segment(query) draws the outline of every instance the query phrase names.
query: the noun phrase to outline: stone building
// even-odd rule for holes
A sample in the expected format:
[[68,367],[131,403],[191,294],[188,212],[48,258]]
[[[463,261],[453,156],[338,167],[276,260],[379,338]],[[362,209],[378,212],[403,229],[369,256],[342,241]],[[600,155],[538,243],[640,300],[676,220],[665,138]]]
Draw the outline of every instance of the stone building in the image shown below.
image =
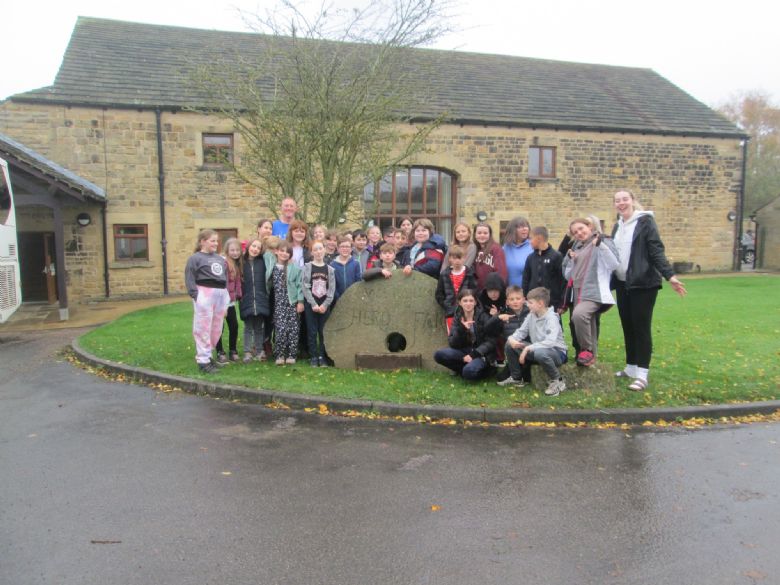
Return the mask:
[[[448,240],[451,224],[462,219],[472,224],[482,212],[497,231],[513,216],[526,215],[533,225],[547,225],[556,245],[573,217],[594,213],[612,225],[611,195],[623,186],[634,190],[646,208],[654,210],[669,256],[676,261],[692,261],[706,270],[730,269],[733,264],[737,223],[728,219],[729,212],[739,211],[744,136],[735,126],[651,70],[434,50],[412,50],[409,62],[424,64],[434,91],[428,115],[446,111],[450,120],[431,135],[427,149],[375,187],[384,202],[374,220],[383,225],[407,215],[431,217]],[[13,96],[0,105],[0,132],[97,186],[106,198],[101,202],[86,198],[64,215],[64,262],[70,299],[92,299],[107,296],[156,295],[183,291],[183,265],[194,247],[197,230],[208,227],[248,237],[259,218],[271,216],[263,194],[220,165],[223,156],[241,158],[241,138],[226,121],[187,111],[187,107],[202,105],[188,82],[190,67],[222,46],[250,56],[263,49],[262,35],[200,30],[81,17],[77,23],[53,85]],[[55,219],[49,208],[23,204],[17,212],[22,235],[54,232]],[[84,227],[74,221],[82,212],[93,220]]]

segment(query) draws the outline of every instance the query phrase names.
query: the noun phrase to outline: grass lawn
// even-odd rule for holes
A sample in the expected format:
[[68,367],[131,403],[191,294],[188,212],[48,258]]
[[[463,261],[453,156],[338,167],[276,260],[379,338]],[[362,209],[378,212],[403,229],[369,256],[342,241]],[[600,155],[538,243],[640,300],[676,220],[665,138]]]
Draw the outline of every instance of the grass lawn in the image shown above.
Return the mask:
[[[208,378],[244,386],[327,396],[381,400],[391,402],[496,407],[605,408],[740,402],[778,399],[780,383],[780,278],[775,276],[684,278],[689,294],[682,300],[666,285],[661,292],[655,309],[653,331],[655,348],[648,391],[641,393],[629,392],[620,381],[615,393],[566,392],[553,399],[529,389],[506,389],[497,386],[493,380],[470,384],[444,373],[416,371],[379,372],[312,368],[304,361],[295,366],[277,367],[268,363],[231,364]],[[113,361],[189,377],[202,377],[194,363],[194,343],[191,335],[192,303],[185,302],[151,308],[124,316],[83,336],[79,342],[87,351]],[[617,369],[623,365],[622,335],[616,308],[602,316],[599,360]]]

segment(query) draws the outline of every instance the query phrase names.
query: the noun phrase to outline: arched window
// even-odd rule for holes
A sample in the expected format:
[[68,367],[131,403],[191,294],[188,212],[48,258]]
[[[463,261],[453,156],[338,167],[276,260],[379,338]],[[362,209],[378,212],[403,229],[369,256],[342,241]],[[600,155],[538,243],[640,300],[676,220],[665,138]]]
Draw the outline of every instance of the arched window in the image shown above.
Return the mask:
[[403,217],[408,216],[414,219],[425,217],[432,221],[438,233],[443,234],[446,240],[450,237],[456,209],[457,177],[446,171],[433,167],[398,167],[375,184],[366,185],[364,192],[364,205],[368,216],[374,220],[374,224],[383,229],[391,225],[398,226]]

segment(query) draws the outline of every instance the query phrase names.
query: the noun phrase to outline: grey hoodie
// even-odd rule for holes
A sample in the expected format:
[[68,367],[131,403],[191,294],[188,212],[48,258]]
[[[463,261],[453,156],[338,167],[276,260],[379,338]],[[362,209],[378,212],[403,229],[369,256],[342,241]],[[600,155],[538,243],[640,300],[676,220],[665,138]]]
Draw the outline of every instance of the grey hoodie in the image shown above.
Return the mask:
[[517,341],[522,341],[526,339],[530,339],[532,344],[528,347],[531,351],[542,348],[549,348],[556,349],[565,353],[567,349],[558,315],[552,307],[549,307],[546,313],[541,317],[536,316],[533,312],[530,312],[520,327],[512,334],[511,338]]
[[612,272],[619,266],[618,252],[611,238],[602,236],[600,246],[593,246],[593,238],[584,243],[578,241],[572,249],[576,254],[576,258],[572,259],[567,253],[563,261],[563,269],[565,278],[575,278],[574,286],[576,297],[575,303],[581,300],[587,300],[602,304],[616,304],[610,290],[610,283]]

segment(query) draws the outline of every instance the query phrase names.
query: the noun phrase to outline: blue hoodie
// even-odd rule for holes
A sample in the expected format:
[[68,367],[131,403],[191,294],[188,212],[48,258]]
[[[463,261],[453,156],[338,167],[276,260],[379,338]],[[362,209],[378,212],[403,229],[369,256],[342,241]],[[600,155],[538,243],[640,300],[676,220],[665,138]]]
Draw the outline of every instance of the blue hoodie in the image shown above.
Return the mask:
[[529,238],[521,244],[512,244],[508,243],[503,246],[508,274],[508,286],[517,286],[522,287],[523,279],[523,273],[526,261],[526,259],[534,252]]

